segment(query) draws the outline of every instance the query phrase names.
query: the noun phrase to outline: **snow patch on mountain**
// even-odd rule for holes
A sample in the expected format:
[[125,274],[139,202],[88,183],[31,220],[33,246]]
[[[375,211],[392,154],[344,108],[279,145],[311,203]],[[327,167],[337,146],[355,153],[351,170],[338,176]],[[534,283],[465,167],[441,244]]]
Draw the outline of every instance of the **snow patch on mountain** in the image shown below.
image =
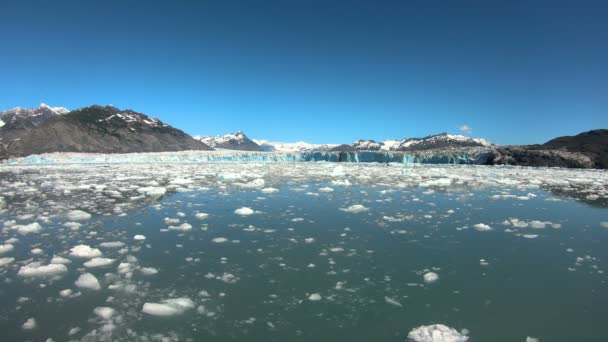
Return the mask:
[[263,151],[272,152],[294,152],[317,151],[327,151],[339,145],[340,144],[314,144],[301,141],[297,142],[290,143],[284,142],[272,142],[267,140],[259,139],[253,139],[253,141],[259,145]]
[[242,150],[253,151],[262,151],[262,148],[252,140],[247,137],[242,131],[237,131],[239,132],[224,135],[210,136],[194,136],[193,138],[202,142],[211,147],[215,149]]
[[0,112],[0,128],[4,126],[8,128],[31,128],[39,126],[47,120],[55,116],[67,114],[71,111],[64,107],[52,107],[42,102],[37,108],[25,108],[17,107]]

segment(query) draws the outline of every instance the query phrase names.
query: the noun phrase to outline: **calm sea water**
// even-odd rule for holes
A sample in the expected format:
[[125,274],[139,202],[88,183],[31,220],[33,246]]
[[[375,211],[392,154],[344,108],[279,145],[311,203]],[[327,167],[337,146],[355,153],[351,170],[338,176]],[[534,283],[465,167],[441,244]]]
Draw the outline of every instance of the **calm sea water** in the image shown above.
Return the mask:
[[[241,341],[405,341],[416,327],[443,324],[467,341],[525,341],[528,336],[544,341],[606,341],[605,323],[608,316],[608,285],[607,280],[608,240],[607,177],[605,172],[546,169],[429,166],[417,167],[319,163],[301,164],[228,164],[174,165],[7,167],[0,169],[2,245],[0,300],[0,327],[5,341],[84,340],[136,341],[140,340]],[[89,272],[100,285],[84,286],[76,279]],[[438,280],[424,281],[429,272],[438,275]]]

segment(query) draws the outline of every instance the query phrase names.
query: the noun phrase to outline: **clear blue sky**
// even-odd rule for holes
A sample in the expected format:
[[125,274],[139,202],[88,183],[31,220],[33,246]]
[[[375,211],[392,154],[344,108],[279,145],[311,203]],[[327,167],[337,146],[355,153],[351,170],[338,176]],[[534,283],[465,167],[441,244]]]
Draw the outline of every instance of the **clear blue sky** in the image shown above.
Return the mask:
[[446,131],[456,133],[463,124],[472,127],[472,135],[503,144],[543,142],[558,135],[569,135],[591,129],[608,127],[608,1],[492,1],[413,1],[303,0],[257,1],[253,0],[183,1],[53,1],[4,0],[0,1],[0,108],[36,106],[41,102],[72,109],[93,104],[112,104],[150,114],[191,134],[217,134],[243,130],[251,137],[281,141],[346,142],[361,138],[381,139],[420,136]]

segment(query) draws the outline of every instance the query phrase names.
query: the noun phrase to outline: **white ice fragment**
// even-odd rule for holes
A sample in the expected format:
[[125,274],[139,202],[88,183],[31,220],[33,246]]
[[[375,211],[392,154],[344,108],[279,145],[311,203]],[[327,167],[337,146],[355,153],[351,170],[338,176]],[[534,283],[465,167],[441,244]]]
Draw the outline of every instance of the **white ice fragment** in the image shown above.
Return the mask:
[[360,204],[354,204],[356,205],[352,205],[346,208],[339,208],[339,210],[350,213],[359,213],[364,212],[369,210],[370,209]]
[[99,257],[95,257],[84,263],[84,266],[88,268],[102,267],[112,265],[110,264],[114,263],[115,259],[105,258]]
[[436,282],[439,278],[438,274],[434,272],[429,272],[423,275],[423,277],[424,281],[427,283],[432,283]]
[[163,187],[143,187],[136,190],[138,191],[138,192],[144,195],[151,197],[160,197],[166,194],[167,189]]
[[66,266],[62,264],[55,264],[43,265],[39,262],[33,262],[21,267],[17,274],[22,277],[48,277],[57,276],[65,274],[68,270]]
[[120,248],[124,246],[125,245],[123,242],[117,241],[113,241],[109,242],[104,242],[99,244],[100,247],[105,248]]
[[88,289],[93,290],[100,290],[101,286],[98,280],[93,274],[89,273],[85,273],[80,275],[78,279],[75,281],[75,285],[80,288]]
[[36,328],[37,326],[36,320],[33,318],[29,318],[23,323],[22,328],[24,330],[32,330]]
[[386,303],[391,305],[399,307],[403,307],[403,305],[401,303],[394,299],[386,296],[384,298]]
[[132,238],[135,240],[142,241],[140,240],[144,240],[147,238],[143,235],[136,235]]
[[180,314],[190,309],[194,308],[195,304],[192,300],[186,297],[178,298],[164,300],[160,303],[150,303],[148,302],[143,304],[142,312],[151,315],[164,317],[176,315]]
[[310,295],[309,294],[308,300],[313,301],[320,301],[322,298],[320,294],[318,293],[314,293]]
[[460,333],[456,330],[442,324],[432,324],[434,325],[421,326],[414,329],[410,331],[408,335],[408,339],[413,342],[466,342],[469,338],[464,334]]
[[203,220],[201,219],[205,219],[210,215],[206,213],[196,213],[195,216],[198,219]]
[[108,320],[114,315],[115,311],[116,310],[110,307],[97,307],[94,309],[94,313],[99,317],[105,320]]
[[185,222],[178,226],[169,226],[168,229],[171,230],[177,231],[181,231],[183,232],[192,230],[192,225],[191,225],[188,223]]
[[333,192],[334,190],[333,188],[327,187],[323,187],[318,189],[319,192],[327,192],[325,193]]
[[81,223],[77,222],[73,222],[69,221],[71,222],[66,222],[62,225],[73,230],[78,230],[82,225]]
[[223,243],[229,240],[225,239],[227,238],[221,237],[216,237],[218,238],[214,238],[211,240],[215,243]]
[[141,269],[140,267],[140,272],[144,275],[154,275],[158,273],[158,271],[156,268],[150,267],[142,267]]
[[255,213],[251,208],[246,207],[242,207],[235,210],[234,213],[241,216],[247,216],[251,215]]
[[479,231],[489,231],[493,229],[489,226],[489,225],[481,223],[473,225],[474,228]]
[[69,220],[74,221],[78,221],[89,220],[92,216],[92,215],[84,211],[80,210],[74,210],[69,212],[68,212],[66,216]]
[[92,258],[98,257],[102,255],[102,253],[99,249],[90,247],[91,246],[85,245],[78,245],[70,249],[70,255],[74,257],[91,259]]
[[41,226],[38,222],[34,222],[26,225],[17,225],[12,228],[16,229],[20,234],[25,235],[32,233],[39,233],[42,227]]
[[14,250],[14,246],[11,244],[3,244],[1,245],[0,246],[0,255],[8,253]]
[[526,337],[526,342],[539,342],[539,339],[534,337],[528,337],[530,336]]
[[14,258],[10,257],[1,257],[0,260],[0,267],[2,267],[6,265],[12,264],[15,260]]
[[264,188],[260,191],[263,193],[267,193],[267,194],[271,193],[275,193],[279,191],[279,189],[268,187],[269,188]]

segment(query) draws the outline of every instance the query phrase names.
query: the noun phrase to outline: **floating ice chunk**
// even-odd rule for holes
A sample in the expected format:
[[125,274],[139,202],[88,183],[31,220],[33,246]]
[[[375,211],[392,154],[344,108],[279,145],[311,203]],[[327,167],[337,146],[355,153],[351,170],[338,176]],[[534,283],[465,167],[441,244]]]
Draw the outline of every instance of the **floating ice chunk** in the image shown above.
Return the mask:
[[396,300],[392,298],[388,297],[385,296],[384,298],[386,303],[391,305],[399,307],[403,307],[403,305],[399,302]]
[[600,225],[601,227],[606,228],[608,229],[608,222],[601,222]]
[[82,225],[81,223],[77,222],[73,222],[69,221],[71,222],[66,222],[62,225],[73,230],[78,230]]
[[31,250],[31,253],[35,255],[38,255],[43,253],[44,251],[42,249],[38,248],[35,248]]
[[168,225],[172,224],[176,224],[180,223],[180,219],[178,218],[173,218],[165,217],[164,219],[164,223]]
[[346,208],[339,208],[339,210],[350,213],[359,213],[364,212],[369,210],[370,209],[360,204],[354,204],[356,205],[352,205]]
[[313,301],[320,301],[322,298],[320,294],[318,293],[314,293],[310,295],[309,294],[308,300]]
[[17,229],[18,233],[25,235],[32,233],[39,233],[42,227],[41,226],[38,222],[33,222],[33,223],[25,225],[17,225],[12,228]]
[[146,239],[147,238],[143,235],[136,235],[132,238],[135,240],[141,241]]
[[529,222],[530,227],[536,229],[544,229],[547,223],[548,222],[543,222],[536,220],[534,220]]
[[151,315],[164,317],[177,315],[182,313],[195,307],[194,302],[190,299],[186,297],[170,299],[165,300],[160,303],[144,303],[142,308],[142,312]]
[[221,237],[216,237],[218,238],[214,238],[211,240],[215,243],[223,243],[229,240],[225,239],[227,238]]
[[53,264],[43,265],[39,262],[33,262],[21,267],[17,274],[22,277],[48,277],[61,276],[69,271],[66,266],[62,264]]
[[446,187],[451,185],[452,183],[452,179],[448,178],[438,178],[440,179],[435,179],[426,181],[419,184],[420,187]]
[[266,194],[273,193],[279,192],[279,189],[274,188],[270,187],[269,187],[268,188],[264,188],[260,191],[263,193],[268,193]]
[[436,282],[439,278],[438,274],[434,272],[429,272],[423,275],[423,277],[424,281],[427,283],[432,283]]
[[66,298],[64,297],[68,297],[72,295],[73,291],[74,290],[68,289],[64,289],[59,292],[60,296]]
[[338,177],[345,176],[345,170],[343,166],[337,166],[332,170],[331,175],[333,177]]
[[163,187],[143,187],[136,190],[138,191],[138,192],[146,196],[153,197],[160,197],[166,194],[167,189]]
[[183,232],[192,230],[192,225],[191,225],[188,223],[185,222],[178,226],[168,226],[169,230],[179,231],[183,231]]
[[408,335],[408,339],[413,342],[466,342],[469,338],[464,334],[460,333],[456,330],[442,324],[432,324],[434,325],[421,326],[414,329],[410,331]]
[[85,273],[80,275],[78,279],[75,281],[75,285],[80,288],[88,289],[93,290],[100,290],[101,286],[98,280],[93,274],[89,273]]
[[238,281],[238,277],[230,273],[223,273],[222,276],[219,276],[218,279],[228,284],[233,284],[237,282]]
[[333,192],[334,190],[333,188],[329,187],[323,187],[318,189],[319,192],[327,192],[325,193]]
[[108,266],[114,263],[115,259],[105,258],[100,257],[96,257],[84,263],[84,266],[90,268],[101,267]]
[[76,257],[81,258],[85,258],[89,259],[101,256],[102,252],[98,249],[97,248],[93,248],[87,245],[78,245],[70,249],[70,255]]
[[314,243],[315,241],[315,239],[313,238],[305,238],[305,243]]
[[94,313],[99,317],[105,320],[108,320],[114,315],[115,311],[116,310],[110,307],[97,307],[94,309]]
[[32,330],[36,328],[37,327],[37,323],[35,319],[33,318],[29,318],[23,323],[22,328],[24,330]]
[[104,242],[99,244],[100,247],[105,248],[120,248],[124,246],[125,245],[123,242],[117,241],[114,241],[110,242]]
[[15,260],[14,258],[10,257],[3,257],[1,258],[0,259],[0,267],[2,267],[6,265],[12,264]]
[[150,267],[142,267],[140,270],[140,272],[144,275],[154,275],[158,273],[158,271],[156,268]]
[[252,181],[245,183],[240,182],[234,183],[236,185],[245,188],[262,188],[265,186],[265,182],[264,179],[258,178],[259,179],[255,179]]
[[74,221],[78,221],[89,220],[92,216],[92,215],[84,211],[80,210],[74,210],[69,212],[68,212],[66,216],[69,220]]
[[3,244],[1,245],[0,246],[0,255],[8,253],[14,250],[14,246],[11,244]]
[[206,219],[209,215],[210,214],[204,213],[196,213],[195,216],[196,218],[201,220]]
[[523,237],[527,239],[534,239],[539,237],[539,235],[535,234],[522,234],[522,238]]
[[489,225],[481,223],[473,225],[474,228],[479,231],[489,231],[493,229],[489,226]]
[[251,215],[255,213],[251,208],[246,207],[242,207],[240,208],[235,210],[234,213],[241,216],[247,216]]
[[528,337],[530,336],[526,337],[526,342],[539,342],[539,339],[534,337]]

